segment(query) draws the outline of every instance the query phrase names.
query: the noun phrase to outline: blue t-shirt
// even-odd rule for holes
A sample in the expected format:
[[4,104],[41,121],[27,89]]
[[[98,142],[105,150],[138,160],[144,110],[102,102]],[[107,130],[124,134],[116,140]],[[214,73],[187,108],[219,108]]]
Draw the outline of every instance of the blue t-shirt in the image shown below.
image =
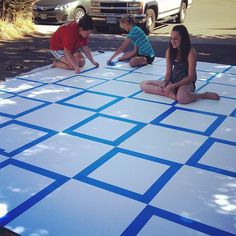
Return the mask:
[[154,57],[154,51],[149,40],[147,36],[142,29],[141,29],[137,26],[135,24],[129,32],[127,36],[129,38],[132,40],[133,45],[137,47],[138,49],[138,54],[142,56],[147,56]]

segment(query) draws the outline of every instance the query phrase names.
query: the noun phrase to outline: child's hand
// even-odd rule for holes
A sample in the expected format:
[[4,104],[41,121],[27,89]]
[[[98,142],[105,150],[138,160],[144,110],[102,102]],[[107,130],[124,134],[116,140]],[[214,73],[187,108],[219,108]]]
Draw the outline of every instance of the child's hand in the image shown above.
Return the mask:
[[163,91],[166,86],[167,86],[168,82],[164,80],[162,80],[159,86]]
[[107,65],[114,66],[116,64],[110,60],[108,60],[107,63]]
[[97,67],[99,67],[99,63],[94,61],[95,62],[91,63]]
[[107,65],[111,65],[112,63],[113,62],[109,59],[108,61],[107,59]]
[[75,69],[75,73],[78,74],[82,71],[81,70],[80,67],[76,67]]

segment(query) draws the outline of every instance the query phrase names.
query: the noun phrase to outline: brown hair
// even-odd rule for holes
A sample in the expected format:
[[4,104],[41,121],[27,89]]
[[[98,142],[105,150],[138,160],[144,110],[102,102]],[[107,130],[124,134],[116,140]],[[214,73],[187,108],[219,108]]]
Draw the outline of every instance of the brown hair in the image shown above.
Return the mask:
[[127,14],[128,15],[123,15],[121,19],[118,21],[121,23],[127,23],[131,25],[134,25],[135,24],[135,20],[134,16]]

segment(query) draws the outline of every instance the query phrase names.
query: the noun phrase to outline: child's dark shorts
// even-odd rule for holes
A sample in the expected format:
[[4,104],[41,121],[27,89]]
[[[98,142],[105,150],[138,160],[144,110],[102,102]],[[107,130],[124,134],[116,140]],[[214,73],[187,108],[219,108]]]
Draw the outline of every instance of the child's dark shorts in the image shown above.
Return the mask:
[[147,61],[147,64],[152,64],[153,60],[154,62],[155,56],[151,57],[150,56],[140,55],[138,53],[138,56],[143,57],[145,57]]

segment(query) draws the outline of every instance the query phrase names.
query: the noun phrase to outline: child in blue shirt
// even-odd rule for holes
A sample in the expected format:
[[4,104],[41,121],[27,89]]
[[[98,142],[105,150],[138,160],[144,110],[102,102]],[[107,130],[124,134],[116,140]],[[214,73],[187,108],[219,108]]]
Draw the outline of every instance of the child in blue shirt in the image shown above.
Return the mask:
[[112,64],[112,60],[126,49],[131,42],[135,48],[131,51],[124,53],[118,60],[122,61],[123,60],[129,60],[129,65],[132,67],[142,66],[147,64],[151,64],[155,58],[154,51],[149,40],[147,36],[144,32],[142,32],[144,31],[134,24],[135,21],[133,16],[129,15],[124,15],[120,20],[120,27],[128,33],[127,37],[122,44],[106,63],[108,64]]

